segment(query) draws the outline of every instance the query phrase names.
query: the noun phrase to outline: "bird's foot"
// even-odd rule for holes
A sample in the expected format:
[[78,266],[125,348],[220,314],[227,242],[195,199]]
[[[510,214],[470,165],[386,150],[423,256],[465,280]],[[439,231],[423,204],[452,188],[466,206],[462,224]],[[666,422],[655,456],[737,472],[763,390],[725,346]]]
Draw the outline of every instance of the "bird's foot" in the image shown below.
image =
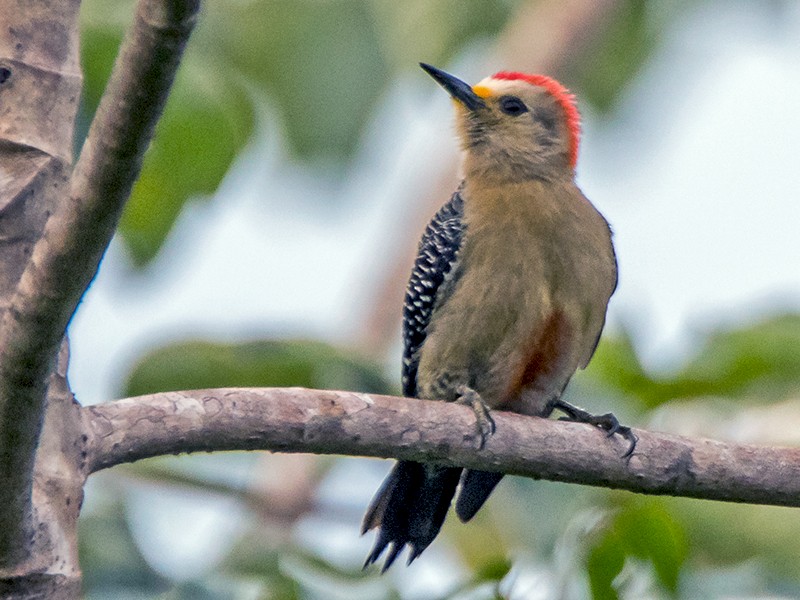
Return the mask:
[[465,385],[460,385],[455,389],[458,396],[456,403],[471,407],[476,417],[476,423],[480,439],[479,449],[484,448],[487,438],[495,433],[496,427],[495,422],[490,413],[489,408],[479,394],[474,390]]
[[629,442],[629,446],[626,452],[621,456],[626,459],[632,455],[638,441],[637,437],[629,427],[621,425],[616,417],[612,413],[608,413],[601,415],[594,415],[580,408],[562,400],[558,400],[554,403],[553,407],[565,413],[567,417],[563,417],[559,420],[565,420],[593,425],[606,431],[608,437],[618,434]]

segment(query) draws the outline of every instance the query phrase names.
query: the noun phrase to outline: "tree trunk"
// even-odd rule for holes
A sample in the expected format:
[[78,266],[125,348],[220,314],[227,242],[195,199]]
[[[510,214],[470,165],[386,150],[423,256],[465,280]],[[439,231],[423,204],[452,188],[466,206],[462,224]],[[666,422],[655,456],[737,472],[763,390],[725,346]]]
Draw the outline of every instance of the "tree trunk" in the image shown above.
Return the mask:
[[[19,345],[0,347],[0,488],[0,595],[4,598],[40,597],[73,598],[79,594],[80,576],[77,553],[77,520],[85,477],[81,464],[80,415],[66,384],[67,345],[65,341],[59,361],[52,351],[48,359],[32,363],[15,360],[27,350]],[[3,26],[0,30],[0,249],[0,311],[4,341],[12,320],[9,316],[18,285],[49,218],[63,200],[72,160],[74,122],[80,99],[81,81],[78,47],[78,15],[80,4],[77,0],[60,0],[33,3],[22,0],[0,0]]]

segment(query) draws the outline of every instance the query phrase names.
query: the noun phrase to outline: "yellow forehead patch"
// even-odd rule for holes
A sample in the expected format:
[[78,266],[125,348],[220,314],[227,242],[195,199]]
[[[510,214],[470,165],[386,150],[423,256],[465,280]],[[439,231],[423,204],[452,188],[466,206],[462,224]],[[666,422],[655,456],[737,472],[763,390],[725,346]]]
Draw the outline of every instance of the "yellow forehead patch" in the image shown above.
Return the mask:
[[477,85],[472,88],[472,90],[478,97],[485,98],[492,96],[493,92],[489,87],[482,85]]

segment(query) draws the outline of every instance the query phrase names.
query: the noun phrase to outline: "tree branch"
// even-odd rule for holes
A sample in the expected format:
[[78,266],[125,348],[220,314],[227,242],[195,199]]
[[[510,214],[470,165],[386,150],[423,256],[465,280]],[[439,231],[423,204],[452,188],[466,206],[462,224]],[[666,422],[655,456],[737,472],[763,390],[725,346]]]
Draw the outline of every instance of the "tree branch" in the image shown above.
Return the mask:
[[[13,563],[32,535],[29,526],[34,461],[46,404],[46,382],[68,323],[94,274],[116,227],[122,209],[140,169],[142,158],[164,105],[198,9],[199,0],[140,0],[133,26],[127,36],[76,167],[69,182],[69,198],[61,198],[28,259],[15,290],[0,321],[0,472],[3,481],[0,491],[0,564]],[[36,31],[51,38],[38,44],[59,56],[77,51],[77,0],[56,2],[75,23],[55,21],[51,14]],[[16,62],[4,63],[4,79],[23,90],[27,72]],[[48,192],[64,189],[63,175],[46,187]],[[24,48],[32,34],[23,29],[24,36],[14,48]],[[66,102],[75,109],[77,92]],[[35,135],[25,137],[25,144],[38,140]],[[66,36],[68,23],[72,26],[73,37]],[[50,151],[63,153],[63,143]],[[53,11],[49,2],[41,10]],[[63,36],[53,34],[55,26]]]
[[89,449],[88,466],[92,472],[118,464],[155,456],[185,452],[232,450],[264,450],[382,457],[434,462],[550,480],[629,490],[634,492],[786,506],[800,506],[800,449],[749,446],[636,430],[639,440],[635,454],[628,460],[620,458],[627,447],[627,440],[606,437],[604,432],[590,426],[494,411],[497,431],[479,451],[474,416],[469,408],[453,404],[349,392],[281,388],[237,389],[233,388],[163,393],[116,401],[83,409]]
[[14,348],[13,362],[26,365],[50,362],[80,299],[96,272],[98,264],[114,233],[123,207],[141,167],[142,159],[164,105],[185,45],[195,21],[199,0],[143,0],[139,3],[134,24],[125,41],[70,182],[70,198],[61,205],[48,221],[43,238],[36,246],[3,322],[3,348]]

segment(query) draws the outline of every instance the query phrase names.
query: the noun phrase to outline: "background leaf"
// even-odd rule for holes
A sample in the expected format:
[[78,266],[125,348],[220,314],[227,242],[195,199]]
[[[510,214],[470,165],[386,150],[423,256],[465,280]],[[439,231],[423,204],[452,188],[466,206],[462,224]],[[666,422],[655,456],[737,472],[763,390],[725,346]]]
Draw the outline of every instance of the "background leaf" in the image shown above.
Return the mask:
[[377,364],[321,342],[266,340],[240,344],[225,344],[203,341],[194,341],[172,344],[151,352],[140,360],[128,377],[123,395],[134,396],[161,391],[223,387],[246,387],[269,386],[281,387],[298,386],[322,389],[337,389],[389,394],[393,389]]

